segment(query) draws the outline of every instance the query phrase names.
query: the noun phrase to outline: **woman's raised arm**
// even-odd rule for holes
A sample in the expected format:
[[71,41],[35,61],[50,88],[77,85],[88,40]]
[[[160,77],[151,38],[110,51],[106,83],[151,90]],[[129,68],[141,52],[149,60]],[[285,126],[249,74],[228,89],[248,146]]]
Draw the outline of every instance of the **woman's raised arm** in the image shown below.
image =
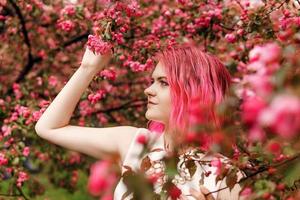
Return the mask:
[[137,128],[129,126],[123,126],[103,128],[98,128],[74,126],[68,125],[73,112],[82,94],[86,89],[97,73],[107,65],[111,57],[110,53],[103,55],[96,55],[87,48],[86,49],[80,66],[43,114],[35,125],[35,129],[38,135],[43,138],[58,145],[62,146],[71,150],[73,150],[98,158],[102,158],[109,152],[115,152],[120,151],[122,160],[123,160],[127,151],[127,148],[133,138]]

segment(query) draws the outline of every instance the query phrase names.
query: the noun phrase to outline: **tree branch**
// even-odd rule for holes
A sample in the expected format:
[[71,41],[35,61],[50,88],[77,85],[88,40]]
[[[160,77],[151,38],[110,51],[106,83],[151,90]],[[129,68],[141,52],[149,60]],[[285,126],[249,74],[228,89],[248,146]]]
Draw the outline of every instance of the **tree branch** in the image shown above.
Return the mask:
[[[18,83],[24,80],[26,76],[30,71],[36,63],[38,63],[42,61],[42,58],[40,57],[33,57],[30,52],[30,54],[28,54],[28,61],[27,63],[21,72],[18,76],[15,82],[16,83]],[[74,43],[87,39],[88,34],[89,36],[89,31],[87,31],[87,32],[64,43],[62,46],[52,50],[48,53],[57,53],[62,49],[67,47]],[[13,92],[13,90],[11,86],[10,88],[5,95],[8,96],[12,94]]]
[[[147,99],[145,98],[143,99],[138,99],[131,101],[125,103],[119,106],[106,109],[99,110],[95,110],[97,111],[91,113],[91,114],[104,113],[108,113],[119,110],[123,109],[127,109],[133,107],[138,107],[146,105],[146,101]],[[72,118],[75,119],[79,118],[82,116],[80,115],[76,115]]]
[[[266,171],[271,167],[273,168],[277,168],[288,163],[290,163],[290,162],[300,158],[300,153],[298,154],[297,154],[291,158],[276,164],[267,166],[263,166],[262,168],[251,174],[241,179],[235,184],[239,184],[244,181],[254,176],[256,176],[256,175]],[[210,194],[218,192],[228,188],[230,187],[228,186],[221,188],[217,190],[210,192],[204,195],[206,196],[210,195]]]

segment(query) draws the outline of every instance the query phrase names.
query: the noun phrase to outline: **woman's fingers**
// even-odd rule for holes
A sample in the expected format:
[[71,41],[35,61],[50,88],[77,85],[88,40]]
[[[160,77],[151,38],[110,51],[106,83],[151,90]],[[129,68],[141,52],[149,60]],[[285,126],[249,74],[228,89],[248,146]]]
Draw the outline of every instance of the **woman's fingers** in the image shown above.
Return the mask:
[[197,200],[206,200],[205,196],[204,195],[201,191],[198,191],[193,188],[190,188],[190,191],[193,197]]
[[[200,190],[202,194],[203,193],[207,200],[215,200],[215,199],[212,194],[209,194],[210,192],[208,189],[203,186],[200,186]],[[208,194],[210,195],[207,195]]]

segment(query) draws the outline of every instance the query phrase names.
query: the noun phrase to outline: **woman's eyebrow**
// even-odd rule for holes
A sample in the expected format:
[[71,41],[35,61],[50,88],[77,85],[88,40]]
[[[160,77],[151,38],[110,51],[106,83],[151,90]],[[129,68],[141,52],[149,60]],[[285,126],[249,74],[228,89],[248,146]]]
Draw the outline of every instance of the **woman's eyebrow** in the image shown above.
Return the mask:
[[[164,76],[160,76],[155,79],[159,80],[162,79],[166,79],[168,77]],[[154,78],[152,79],[156,78],[152,76],[151,78]]]

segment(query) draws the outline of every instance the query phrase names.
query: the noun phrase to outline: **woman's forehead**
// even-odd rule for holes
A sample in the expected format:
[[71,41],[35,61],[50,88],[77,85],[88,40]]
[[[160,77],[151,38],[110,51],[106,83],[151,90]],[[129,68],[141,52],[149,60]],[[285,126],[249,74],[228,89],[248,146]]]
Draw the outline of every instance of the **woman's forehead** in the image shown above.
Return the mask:
[[164,67],[160,61],[156,66],[153,72],[152,71],[152,76],[153,78],[157,77],[166,76],[165,70]]

